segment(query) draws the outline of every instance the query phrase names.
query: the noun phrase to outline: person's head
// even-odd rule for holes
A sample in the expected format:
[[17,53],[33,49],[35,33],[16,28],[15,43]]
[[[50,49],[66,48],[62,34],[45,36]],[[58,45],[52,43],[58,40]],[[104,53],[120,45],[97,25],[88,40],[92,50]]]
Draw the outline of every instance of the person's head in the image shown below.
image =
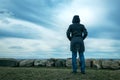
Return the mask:
[[80,20],[79,15],[75,15],[73,18],[72,23],[80,23]]

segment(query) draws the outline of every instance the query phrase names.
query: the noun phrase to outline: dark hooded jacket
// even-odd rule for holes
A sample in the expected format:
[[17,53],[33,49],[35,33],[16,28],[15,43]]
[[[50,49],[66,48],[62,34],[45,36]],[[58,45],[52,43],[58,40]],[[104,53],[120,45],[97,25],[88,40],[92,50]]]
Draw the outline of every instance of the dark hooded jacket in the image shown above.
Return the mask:
[[79,23],[81,22],[80,21],[79,16],[74,16],[72,23],[74,23],[70,25],[68,29],[66,35],[67,33],[67,38],[71,41],[70,46],[70,50],[73,51],[79,51],[80,53],[85,51],[84,42],[83,40],[87,37],[87,31],[84,25]]

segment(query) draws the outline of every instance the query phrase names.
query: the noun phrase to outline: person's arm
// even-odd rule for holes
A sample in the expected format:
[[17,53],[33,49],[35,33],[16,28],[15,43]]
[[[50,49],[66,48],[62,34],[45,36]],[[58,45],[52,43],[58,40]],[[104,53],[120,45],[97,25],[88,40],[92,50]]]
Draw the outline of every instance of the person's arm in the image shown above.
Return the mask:
[[71,41],[71,34],[70,25],[66,33],[68,39]]
[[84,25],[83,27],[83,37],[82,35],[83,39],[83,40],[87,37],[88,33],[86,28],[85,27]]

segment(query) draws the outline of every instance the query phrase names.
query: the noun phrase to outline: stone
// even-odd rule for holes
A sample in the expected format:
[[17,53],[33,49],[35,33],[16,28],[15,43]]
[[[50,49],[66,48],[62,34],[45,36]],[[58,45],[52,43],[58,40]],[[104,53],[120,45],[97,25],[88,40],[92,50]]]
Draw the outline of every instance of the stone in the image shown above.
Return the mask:
[[38,66],[42,67],[46,67],[47,60],[46,59],[40,60],[38,59],[34,61],[34,66],[38,67]]
[[55,67],[66,67],[66,60],[64,59],[57,59],[55,63]]
[[28,59],[26,60],[22,60],[19,62],[19,66],[22,67],[33,67],[34,65],[34,60],[32,59]]
[[55,65],[55,60],[57,59],[50,58],[52,59],[48,59],[46,63],[46,67],[54,67]]
[[0,66],[15,67],[18,66],[18,61],[16,59],[10,58],[0,58]]
[[113,60],[102,60],[102,68],[105,69],[120,69],[119,61]]
[[71,58],[67,58],[66,61],[66,67],[72,67],[72,59]]
[[91,59],[86,59],[85,62],[85,64],[87,68],[91,68],[93,66],[92,63],[93,65],[93,60]]
[[102,62],[100,61],[102,60],[97,59],[93,59],[92,64],[91,63],[92,68],[97,69],[101,69]]

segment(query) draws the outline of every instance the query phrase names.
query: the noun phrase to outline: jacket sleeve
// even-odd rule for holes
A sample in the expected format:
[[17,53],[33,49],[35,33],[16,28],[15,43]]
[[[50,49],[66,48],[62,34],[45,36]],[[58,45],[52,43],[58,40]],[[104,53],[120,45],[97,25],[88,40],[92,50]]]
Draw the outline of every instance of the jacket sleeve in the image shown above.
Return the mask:
[[68,39],[71,41],[71,32],[70,25],[66,33]]
[[83,39],[83,40],[87,37],[88,33],[86,28],[85,27],[84,25],[83,27],[83,37],[82,35]]

